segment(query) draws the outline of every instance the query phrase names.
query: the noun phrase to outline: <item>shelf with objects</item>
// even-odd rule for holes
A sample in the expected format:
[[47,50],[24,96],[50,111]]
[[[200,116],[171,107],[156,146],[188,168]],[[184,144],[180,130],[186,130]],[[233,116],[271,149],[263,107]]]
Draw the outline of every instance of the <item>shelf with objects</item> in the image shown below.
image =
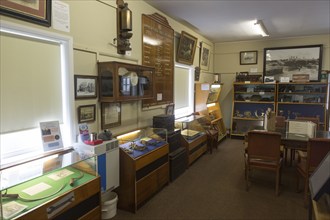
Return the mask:
[[290,119],[309,118],[318,118],[320,130],[326,130],[328,126],[326,122],[327,121],[326,116],[327,108],[328,88],[329,84],[325,82],[311,82],[301,83],[294,82],[290,83],[278,83],[277,110],[277,116],[284,116],[286,120]]
[[154,98],[154,87],[153,82],[155,69],[151,67],[119,62],[113,62],[98,62],[99,88],[99,98],[100,102],[124,101],[135,100],[150,99]]
[[155,194],[166,185],[169,183],[169,147],[166,141],[167,137],[167,133],[166,129],[160,128],[144,128],[139,130],[134,131],[123,134],[116,137],[119,142],[120,154],[120,186],[115,190],[118,195],[118,208],[129,211],[135,212],[151,198]]
[[250,130],[257,129],[263,129],[264,123],[264,115],[267,110],[275,111],[276,84],[272,83],[248,82],[237,82],[233,84],[233,102],[232,109],[231,132],[231,137],[244,137],[245,133]]
[[175,120],[175,126],[176,128],[181,130],[181,144],[186,148],[187,156],[188,154],[187,167],[188,167],[207,151],[207,135],[204,129],[203,124],[205,120],[205,116],[201,115],[190,115],[188,116],[182,117]]
[[100,178],[97,173],[96,163],[96,156],[92,155],[82,155],[71,149],[65,150],[48,153],[32,160],[18,163],[12,166],[1,168],[1,197],[0,202],[1,206],[0,219],[82,219],[101,219],[100,182]]

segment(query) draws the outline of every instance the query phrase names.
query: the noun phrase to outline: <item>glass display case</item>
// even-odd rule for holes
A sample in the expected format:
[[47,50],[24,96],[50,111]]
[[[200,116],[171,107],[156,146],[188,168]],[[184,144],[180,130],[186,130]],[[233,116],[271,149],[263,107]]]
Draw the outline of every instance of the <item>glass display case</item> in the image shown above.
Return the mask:
[[120,148],[127,153],[133,158],[137,158],[166,144],[167,144],[167,130],[163,128],[151,128],[147,127],[149,128],[145,128],[124,134],[116,137],[118,139]]
[[272,84],[253,82],[255,83],[233,83],[233,98],[232,113],[231,132],[231,136],[243,136],[248,130],[257,129],[263,128],[263,124],[264,116],[265,112],[269,109],[275,112],[276,83],[270,83]]
[[279,83],[278,86],[277,109],[277,116],[283,116],[287,119],[294,119],[297,117],[314,117],[319,118],[319,126],[321,130],[325,130],[327,126],[326,123],[326,118],[328,83],[312,82],[306,83]]
[[154,92],[153,80],[154,78],[154,68],[151,67],[119,62],[98,62],[99,88],[99,97],[101,102],[122,101],[132,100],[149,99],[153,98]]
[[[81,155],[72,149],[60,153],[52,154],[5,168],[1,168],[0,174],[1,182],[0,186],[1,192],[0,202],[1,206],[1,212],[0,219],[54,219],[63,217],[64,219],[68,216],[84,216],[86,213],[95,209],[95,214],[100,212],[100,204],[99,197],[100,190],[96,165],[96,156],[92,155]],[[88,209],[84,210],[76,210],[75,207],[81,203],[88,200],[94,201]],[[78,191],[82,190],[84,191],[89,188],[93,189],[83,195],[78,195]]]
[[163,128],[146,128],[134,131],[115,137],[119,141],[120,153],[120,186],[115,190],[119,196],[118,207],[128,211],[135,212],[150,198],[169,182],[169,146],[167,142],[167,130]]
[[175,120],[175,127],[181,130],[181,143],[186,149],[188,156],[187,166],[191,165],[195,161],[203,154],[207,151],[207,134],[206,136],[205,128],[209,126],[210,121],[203,115],[191,115],[185,117],[179,118]]

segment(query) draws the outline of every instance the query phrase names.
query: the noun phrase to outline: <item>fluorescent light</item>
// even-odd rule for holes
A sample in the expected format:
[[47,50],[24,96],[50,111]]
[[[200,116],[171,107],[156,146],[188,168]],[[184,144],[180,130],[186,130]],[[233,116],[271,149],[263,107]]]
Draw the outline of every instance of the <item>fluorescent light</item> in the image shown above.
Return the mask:
[[261,35],[263,36],[261,37],[268,37],[269,35],[268,31],[263,23],[263,21],[261,20],[257,20],[254,24],[257,29],[257,32]]
[[215,103],[211,103],[206,105],[208,106],[206,107],[212,107],[216,105]]

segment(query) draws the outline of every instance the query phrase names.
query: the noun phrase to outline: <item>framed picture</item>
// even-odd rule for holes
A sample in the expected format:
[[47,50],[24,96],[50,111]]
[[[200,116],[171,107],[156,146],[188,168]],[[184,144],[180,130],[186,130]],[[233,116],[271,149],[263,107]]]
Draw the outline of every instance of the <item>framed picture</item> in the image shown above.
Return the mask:
[[114,102],[108,103],[102,102],[101,105],[101,129],[105,129],[121,125],[121,103],[119,102]]
[[49,27],[51,24],[51,0],[1,0],[0,3],[0,14],[1,14],[12,17],[30,22],[41,25]]
[[197,42],[197,38],[191,35],[186,32],[182,31],[179,42],[178,47],[176,59],[177,62],[185,64],[192,65],[193,63],[196,47]]
[[78,109],[78,123],[92,122],[95,121],[95,112],[96,106],[95,104],[93,105],[87,105],[79,106]]
[[207,70],[205,71],[209,70],[210,57],[210,53],[211,49],[210,45],[207,44],[203,42],[201,42],[200,45],[200,66],[201,70]]
[[257,64],[257,59],[258,51],[241,51],[240,54],[240,65],[248,65]]
[[74,79],[75,99],[83,99],[96,98],[97,96],[97,76],[77,75],[76,76],[75,74]]
[[165,114],[168,115],[173,115],[174,113],[174,104],[170,104],[166,106]]
[[323,45],[308,45],[306,46],[280,47],[278,48],[264,48],[264,64],[263,71],[266,76],[274,76],[277,82],[281,77],[289,77],[291,81],[294,74],[308,74],[310,81],[320,81],[320,76],[322,64],[322,53]]

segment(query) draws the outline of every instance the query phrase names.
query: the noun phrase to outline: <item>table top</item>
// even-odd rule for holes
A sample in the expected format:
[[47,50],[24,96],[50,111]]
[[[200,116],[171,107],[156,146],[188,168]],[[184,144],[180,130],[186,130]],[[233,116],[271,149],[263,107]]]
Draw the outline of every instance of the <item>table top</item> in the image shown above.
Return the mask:
[[[307,142],[309,138],[309,136],[308,135],[300,134],[289,133],[285,130],[287,129],[280,128],[277,128],[275,131],[280,133],[281,135],[281,139],[284,140],[289,140],[296,141]],[[318,130],[317,132],[316,130],[315,138],[323,138],[330,139],[330,131],[328,131]]]

